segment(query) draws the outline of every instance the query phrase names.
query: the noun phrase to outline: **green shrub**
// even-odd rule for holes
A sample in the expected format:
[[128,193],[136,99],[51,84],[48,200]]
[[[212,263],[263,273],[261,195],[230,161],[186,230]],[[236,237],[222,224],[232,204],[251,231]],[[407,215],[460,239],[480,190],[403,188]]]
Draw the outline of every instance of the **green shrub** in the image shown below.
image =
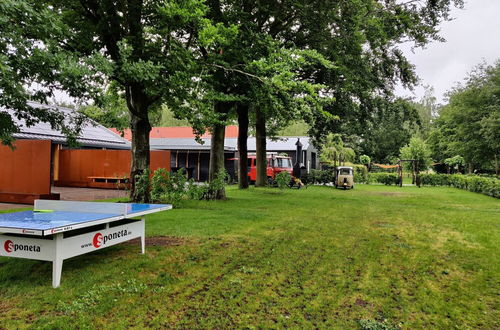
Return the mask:
[[214,179],[210,181],[207,185],[202,186],[205,190],[201,199],[212,200],[216,199],[217,192],[222,189],[224,189],[226,184],[229,180],[228,179],[228,173],[224,170],[226,169],[221,169]]
[[[135,195],[140,196],[149,196],[150,192],[150,173],[148,169],[143,171],[141,175],[136,175],[135,178]],[[138,201],[143,203],[148,201],[146,201],[146,200],[143,199]]]
[[185,172],[182,170],[173,173],[161,168],[155,171],[151,180],[150,181],[150,186],[146,185],[145,186],[149,191],[152,201],[156,203],[168,203],[177,208],[181,206],[182,201],[190,199],[197,200],[205,199],[207,200],[214,199],[218,191],[225,188],[228,176],[225,170],[221,170],[215,179],[208,183],[195,183],[193,179],[187,180]]
[[484,177],[476,175],[468,175],[454,174],[450,175],[446,174],[421,174],[421,184],[429,186],[449,186],[474,192],[480,193],[497,198],[500,198],[500,179],[489,177]]
[[308,184],[326,184],[330,183],[334,181],[334,170],[318,170],[312,169],[309,174],[307,178]]
[[161,167],[155,171],[151,181],[151,200],[154,202],[168,203],[173,205],[174,207],[178,207],[182,199],[187,196],[186,184],[187,180],[184,172],[182,169],[174,173],[171,173]]
[[283,172],[278,173],[275,178],[276,183],[279,189],[283,189],[290,186],[290,183],[292,178],[289,172],[285,171],[281,171]]
[[206,192],[208,188],[208,185],[204,183],[196,183],[193,179],[189,179],[188,181],[187,190],[187,198],[193,200],[199,200],[204,199]]
[[399,327],[390,323],[385,320],[384,321],[380,321],[368,319],[363,319],[358,321],[361,330],[395,330],[400,329]]
[[359,158],[360,163],[365,166],[368,167],[369,167],[369,166],[371,162],[371,158],[369,156],[365,155],[361,155]]
[[354,182],[357,183],[368,183],[369,179],[368,180],[368,175],[369,175],[367,167],[364,165],[353,165],[354,173]]
[[395,185],[399,184],[399,177],[397,173],[369,173],[367,183],[381,183],[387,185]]

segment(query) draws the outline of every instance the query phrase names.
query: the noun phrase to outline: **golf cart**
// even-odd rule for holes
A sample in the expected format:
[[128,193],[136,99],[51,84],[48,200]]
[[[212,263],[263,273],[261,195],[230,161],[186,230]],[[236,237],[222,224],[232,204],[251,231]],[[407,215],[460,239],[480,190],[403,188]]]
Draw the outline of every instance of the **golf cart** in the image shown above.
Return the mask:
[[353,167],[341,166],[335,168],[335,187],[338,188],[340,187],[344,189],[350,188],[353,189],[354,187],[353,171]]

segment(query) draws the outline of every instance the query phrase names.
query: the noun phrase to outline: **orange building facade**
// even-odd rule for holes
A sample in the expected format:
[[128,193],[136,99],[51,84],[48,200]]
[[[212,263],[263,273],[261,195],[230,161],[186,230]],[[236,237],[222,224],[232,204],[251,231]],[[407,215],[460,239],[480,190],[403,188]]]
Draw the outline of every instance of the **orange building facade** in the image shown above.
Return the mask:
[[32,204],[35,199],[59,199],[59,194],[51,194],[51,141],[47,140],[18,140],[13,144],[14,149],[7,146],[0,145],[0,202]]

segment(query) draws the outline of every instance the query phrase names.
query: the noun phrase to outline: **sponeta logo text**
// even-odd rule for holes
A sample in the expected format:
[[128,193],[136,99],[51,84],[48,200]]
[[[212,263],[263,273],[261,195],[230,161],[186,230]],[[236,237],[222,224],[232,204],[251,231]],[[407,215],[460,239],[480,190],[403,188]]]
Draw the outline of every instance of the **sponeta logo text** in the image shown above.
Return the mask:
[[13,250],[13,242],[10,240],[6,240],[4,244],[4,248],[6,252],[11,253]]
[[11,241],[12,240],[6,240],[4,244],[4,248],[6,252],[10,253],[19,251],[34,252],[41,252],[41,247],[37,245],[21,244],[17,244]]
[[100,233],[96,233],[93,239],[93,241],[92,243],[95,248],[99,248],[102,245],[103,241],[103,235]]
[[121,230],[116,232],[105,235],[99,232],[94,235],[92,243],[95,248],[98,248],[105,244],[109,241],[122,237],[126,236],[130,234],[131,233],[126,230]]

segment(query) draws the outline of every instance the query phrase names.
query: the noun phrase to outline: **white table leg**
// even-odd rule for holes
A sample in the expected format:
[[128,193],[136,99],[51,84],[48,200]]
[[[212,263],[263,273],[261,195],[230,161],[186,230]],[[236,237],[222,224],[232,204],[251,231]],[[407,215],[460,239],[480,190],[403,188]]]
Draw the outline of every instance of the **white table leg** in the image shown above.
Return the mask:
[[55,254],[53,262],[53,267],[52,284],[53,288],[55,288],[59,287],[61,279],[63,260],[61,257],[62,242],[63,238],[63,234],[61,232],[60,234],[56,234],[54,238],[55,248]]
[[144,254],[145,252],[145,218],[144,215],[141,219],[141,226],[142,230],[141,237],[141,253]]

